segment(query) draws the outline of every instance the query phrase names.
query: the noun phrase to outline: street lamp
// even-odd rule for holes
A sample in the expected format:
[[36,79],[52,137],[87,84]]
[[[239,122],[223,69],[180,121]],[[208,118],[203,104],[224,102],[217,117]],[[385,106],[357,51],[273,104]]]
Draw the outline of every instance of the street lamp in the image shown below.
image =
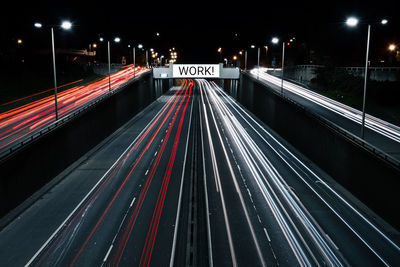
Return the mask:
[[357,18],[353,17],[349,17],[346,21],[346,24],[351,27],[354,27],[358,25],[359,21]]
[[396,47],[396,45],[395,44],[391,44],[388,46],[388,50],[392,52],[395,51]]
[[[371,24],[368,24],[367,37],[366,55],[365,62],[364,81],[363,96],[362,117],[361,134],[361,138],[364,139],[365,118],[365,114],[366,96],[366,88],[367,84],[368,70],[369,54],[370,40]],[[351,27],[354,27],[358,25],[359,21],[356,17],[350,17],[346,20],[346,24]],[[382,19],[381,22],[382,25],[386,25],[389,21],[386,19]]]
[[[245,51],[245,71],[247,71],[247,48]],[[260,52],[258,48],[258,50],[258,68],[259,66],[259,54]],[[257,46],[253,45],[255,44],[249,46],[251,47],[249,48],[253,49]]]
[[[108,62],[109,76],[108,74],[109,78],[109,92],[111,92],[111,65],[110,48],[110,42],[108,39],[107,43],[108,49]],[[114,42],[118,43],[122,40],[118,37],[115,37],[114,40]]]
[[[282,41],[282,55],[281,72],[281,93],[283,96],[283,91],[284,73],[284,69],[285,51],[285,43],[286,42]],[[271,39],[271,43],[275,44],[275,45],[279,43],[280,39],[278,37],[274,37]],[[289,40],[292,42],[293,42],[294,38],[293,38]]]
[[219,54],[219,60],[221,63],[222,59],[222,47],[219,47],[217,50],[217,51]]
[[62,28],[66,30],[70,30],[72,26],[72,23],[68,21],[63,21],[61,25],[61,29]]
[[[56,69],[55,51],[55,47],[54,42],[55,44],[54,37],[54,28],[52,25],[51,27],[52,53],[53,62],[53,66],[54,86],[55,106],[56,122],[58,119],[58,112],[57,93],[57,88]],[[63,21],[60,26],[61,26],[62,29],[66,30],[70,30],[72,26],[72,23],[68,21]],[[41,23],[37,22],[35,24],[34,22],[34,27],[38,28],[42,28],[43,25]]]
[[[109,76],[108,74],[109,86],[109,92],[111,92],[111,63],[110,46],[110,42],[111,41],[107,40],[107,50],[108,66],[108,70]],[[115,43],[118,43],[122,40],[118,37],[115,37],[114,40]],[[100,42],[104,42],[106,40],[102,37],[99,38]]]

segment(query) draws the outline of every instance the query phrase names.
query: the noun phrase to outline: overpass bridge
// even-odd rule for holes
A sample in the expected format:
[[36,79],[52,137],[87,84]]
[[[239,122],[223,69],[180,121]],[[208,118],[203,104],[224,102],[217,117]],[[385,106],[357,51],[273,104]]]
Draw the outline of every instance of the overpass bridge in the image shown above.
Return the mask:
[[[37,183],[41,183],[34,195],[2,218],[0,265],[115,265],[226,266],[249,265],[253,266],[280,265],[396,265],[400,258],[399,222],[391,216],[397,199],[394,191],[399,173],[396,165],[377,155],[360,144],[319,120],[287,95],[283,98],[267,80],[218,65],[219,75],[204,72],[199,75],[199,69],[176,79],[173,67],[153,69],[152,75],[143,75],[133,85],[117,92],[106,100],[66,126],[31,143],[29,147],[18,151],[2,163],[2,191],[5,184],[13,194]],[[152,102],[140,112],[131,110],[133,101],[139,98]],[[369,192],[371,185],[382,200],[364,196],[360,191]],[[60,148],[81,151],[78,155],[63,152]],[[40,154],[45,163],[37,167],[39,160],[30,162]],[[370,180],[378,173],[382,174],[379,182]],[[103,141],[92,140],[97,134]],[[18,168],[25,159],[25,168]],[[3,196],[2,203],[10,201]]]

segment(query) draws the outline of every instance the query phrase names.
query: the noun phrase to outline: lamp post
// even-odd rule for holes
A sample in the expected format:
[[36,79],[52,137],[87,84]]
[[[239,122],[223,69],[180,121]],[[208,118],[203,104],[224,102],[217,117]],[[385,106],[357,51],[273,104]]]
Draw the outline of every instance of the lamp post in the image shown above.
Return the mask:
[[134,76],[135,79],[136,75],[136,71],[135,67],[136,63],[136,50],[134,44],[133,46],[133,62]]
[[285,42],[282,42],[282,61],[281,66],[282,64],[281,70],[282,68],[281,73],[281,93],[283,96],[284,91],[283,90],[284,74],[284,68],[285,52]]
[[111,67],[110,52],[110,41],[107,41],[107,45],[108,57],[108,74],[109,72],[108,79],[109,77],[108,81],[109,79],[109,92],[111,92]]
[[[108,61],[108,72],[109,88],[109,92],[111,92],[111,64],[110,47],[110,42],[111,41],[107,40],[107,45]],[[118,37],[115,37],[114,40],[114,42],[118,43],[122,40]],[[101,36],[99,40],[102,42],[105,40]]]
[[[285,52],[285,43],[283,40],[282,45],[282,55],[281,72],[281,93],[283,96],[283,90],[284,74],[284,68]],[[273,37],[271,41],[274,44],[278,44],[279,42],[279,38],[275,37]]]
[[[247,71],[247,50],[245,50],[245,71]],[[255,47],[255,45],[251,45],[250,48],[254,49]],[[259,59],[259,56],[258,57]]]
[[222,47],[219,47],[217,50],[217,51],[219,55],[219,61],[222,62]]
[[[364,78],[363,93],[362,117],[361,130],[361,138],[364,139],[365,131],[365,115],[366,99],[366,95],[368,76],[369,51],[370,47],[370,40],[371,24],[368,24],[367,33],[366,55],[365,60]],[[358,25],[359,21],[356,17],[350,17],[346,20],[346,24],[350,27],[354,27]],[[386,19],[382,19],[381,22],[382,25],[386,25],[389,21]]]
[[247,70],[247,49],[245,52],[245,65],[244,68],[246,72]]
[[146,49],[145,53],[146,67],[147,68],[149,68],[148,55],[148,49]]
[[[54,88],[55,108],[55,120],[57,121],[59,117],[58,115],[58,111],[57,92],[57,86],[56,69],[55,50],[54,28],[55,27],[51,26],[51,42],[52,52],[53,72]],[[60,26],[62,29],[66,30],[70,30],[72,26],[72,23],[68,21],[63,21]],[[35,24],[34,22],[34,27],[38,28],[42,28],[42,24],[38,22],[36,22]]]
[[260,47],[258,47],[258,50],[257,63],[258,68],[257,66],[258,69],[257,74],[257,79],[259,79],[259,75],[260,63]]

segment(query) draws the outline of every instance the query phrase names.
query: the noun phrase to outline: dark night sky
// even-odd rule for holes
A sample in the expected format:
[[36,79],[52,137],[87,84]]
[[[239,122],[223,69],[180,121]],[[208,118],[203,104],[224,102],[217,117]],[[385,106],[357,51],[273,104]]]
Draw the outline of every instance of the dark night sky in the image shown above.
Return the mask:
[[[399,1],[363,1],[358,1],[253,1],[243,1],[239,3],[232,1],[190,1],[183,2],[165,1],[161,3],[150,1],[110,1],[106,3],[98,1],[82,1],[62,6],[54,1],[24,4],[20,2],[12,3],[8,10],[2,9],[2,44],[21,38],[37,42],[42,39],[48,43],[45,36],[32,27],[33,22],[38,21],[49,24],[57,23],[63,19],[70,19],[76,27],[71,33],[57,33],[59,45],[70,47],[85,48],[89,42],[97,41],[99,34],[109,38],[120,36],[124,44],[142,42],[148,47],[177,47],[184,61],[197,62],[215,60],[217,46],[223,46],[225,54],[232,54],[234,50],[247,47],[251,44],[265,45],[274,35],[287,38],[296,36],[299,41],[323,50],[331,56],[363,53],[366,25],[361,25],[356,29],[347,29],[344,25],[344,21],[348,15],[356,15],[365,21],[379,21],[383,15],[391,22],[385,29],[372,31],[376,47],[381,47],[388,39],[399,42],[400,24],[396,14],[400,8]],[[159,31],[161,35],[157,40],[154,34]],[[378,29],[380,25],[373,26]]]

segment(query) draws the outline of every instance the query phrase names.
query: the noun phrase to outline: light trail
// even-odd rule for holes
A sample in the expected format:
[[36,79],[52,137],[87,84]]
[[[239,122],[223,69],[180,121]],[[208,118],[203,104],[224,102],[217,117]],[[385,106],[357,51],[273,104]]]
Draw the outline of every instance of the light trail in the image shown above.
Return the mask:
[[[323,204],[327,206],[343,225],[348,228],[361,243],[377,257],[381,263],[387,266],[391,265],[391,254],[396,255],[400,250],[399,246],[384,233],[343,197],[330,186],[319,176],[308,167],[275,138],[265,129],[236,102],[214,83],[209,88],[210,93],[215,101],[217,109],[225,109],[220,111],[221,114],[231,114],[222,116],[221,117],[233,139],[243,157],[248,164],[257,166],[258,171],[268,173],[269,178],[264,177],[262,182],[267,185],[271,180],[275,185],[272,187],[269,186],[273,195],[275,191],[283,196],[278,198],[287,201],[289,207],[304,226],[316,242],[320,243],[319,247],[329,258],[335,266],[342,264],[347,265],[346,258],[338,259],[331,253],[338,249],[329,236],[325,234],[305,207],[282,176],[278,173],[274,166],[268,161],[269,155],[267,152],[259,148],[260,143],[256,143],[248,134],[247,126],[258,135],[264,143],[268,145],[272,150],[282,161],[315,195]],[[246,123],[244,128],[238,120],[238,118],[243,119]],[[258,174],[252,171],[252,177],[257,178]],[[328,191],[320,188],[318,184],[323,185]],[[265,190],[265,187],[261,186],[260,190]],[[362,225],[362,230],[358,225]],[[377,244],[377,240],[382,243]],[[328,249],[331,245],[332,249]]]
[[[346,118],[359,124],[361,124],[362,118],[362,113],[358,110],[336,101],[300,86],[284,80],[283,87],[284,91],[287,91],[302,97],[329,110]],[[389,123],[366,113],[365,126],[370,129],[395,141],[400,143],[400,127]],[[268,70],[264,68],[250,70],[250,72],[254,77],[259,77],[261,81],[265,81],[271,83],[276,86],[281,87],[281,79],[265,72]]]
[[[75,256],[74,261],[78,259],[80,254],[90,239],[97,229],[100,223],[112,205],[134,170],[139,163],[144,154],[151,145],[175,107],[179,96],[183,91],[183,89],[177,91],[141,132],[118,159],[78,205],[70,214],[59,227],[48,239],[29,261],[25,266],[29,266],[37,260],[35,266],[41,265],[42,261],[48,262],[49,254],[58,255],[58,249],[63,246],[59,246],[72,235],[77,225],[79,224],[83,217],[82,215],[87,211],[89,207],[93,206],[98,198],[107,187],[111,180],[115,178],[119,171],[126,163],[132,152],[138,150],[136,144],[142,142],[144,136],[147,136],[156,123],[162,119],[158,127],[152,137],[143,149],[140,155],[137,159],[114,196],[105,209],[94,227],[84,243],[81,247],[80,251]],[[163,116],[164,112],[168,110],[167,114]]]
[[[0,115],[0,150],[5,149],[9,146],[20,141],[25,137],[44,127],[49,125],[54,122],[55,118],[54,105],[54,96],[51,95],[2,113]],[[78,85],[58,93],[58,108],[59,118],[61,119],[65,116],[86,105],[98,98],[109,93],[108,80],[108,76],[85,85]],[[134,67],[130,65],[111,75],[111,90],[114,90],[128,82],[135,77],[138,77],[149,70],[139,67]],[[42,92],[13,101],[14,102],[47,92],[48,90]],[[71,85],[82,80],[80,80],[63,86]]]

